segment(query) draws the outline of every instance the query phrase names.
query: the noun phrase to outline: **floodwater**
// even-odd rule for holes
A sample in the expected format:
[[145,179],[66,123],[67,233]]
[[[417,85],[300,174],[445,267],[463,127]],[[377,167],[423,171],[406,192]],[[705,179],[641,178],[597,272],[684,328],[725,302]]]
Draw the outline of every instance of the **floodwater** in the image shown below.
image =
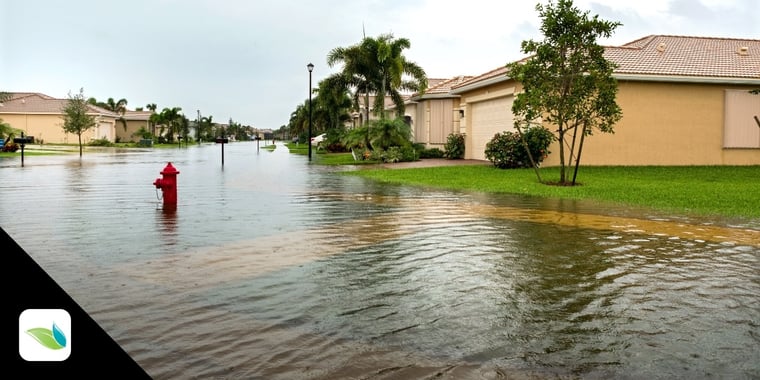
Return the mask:
[[[343,169],[309,164],[305,156],[291,155],[281,144],[271,153],[251,142],[225,144],[223,166],[220,145],[192,146],[188,148],[94,152],[83,155],[27,156],[23,168],[18,159],[0,159],[0,225],[155,379],[220,378],[291,379],[542,379],[546,378],[635,379],[759,379],[760,370],[760,221],[699,218],[583,202],[550,200],[384,185],[338,173]],[[177,211],[167,212],[153,183],[168,161],[179,171]]]

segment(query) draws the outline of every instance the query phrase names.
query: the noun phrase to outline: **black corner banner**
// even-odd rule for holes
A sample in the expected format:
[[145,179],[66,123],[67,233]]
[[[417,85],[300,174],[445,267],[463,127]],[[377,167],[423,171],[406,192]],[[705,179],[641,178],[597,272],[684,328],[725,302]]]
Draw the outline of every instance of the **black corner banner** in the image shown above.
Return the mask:
[[3,358],[3,369],[5,373],[17,375],[21,378],[94,378],[111,377],[116,374],[118,378],[139,379],[151,379],[147,373],[41,268],[4,229],[0,228],[0,245],[2,253],[4,293],[7,297],[2,309],[4,324],[2,341],[10,346],[5,350],[7,356]]

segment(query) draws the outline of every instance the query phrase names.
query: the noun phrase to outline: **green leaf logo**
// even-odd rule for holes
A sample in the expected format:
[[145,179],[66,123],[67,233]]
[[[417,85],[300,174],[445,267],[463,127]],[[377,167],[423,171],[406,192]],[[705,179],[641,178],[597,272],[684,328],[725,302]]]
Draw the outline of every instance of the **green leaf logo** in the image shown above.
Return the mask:
[[54,322],[51,330],[49,329],[39,327],[30,329],[25,332],[36,339],[42,345],[50,349],[57,350],[66,347],[67,341],[66,337],[59,327]]

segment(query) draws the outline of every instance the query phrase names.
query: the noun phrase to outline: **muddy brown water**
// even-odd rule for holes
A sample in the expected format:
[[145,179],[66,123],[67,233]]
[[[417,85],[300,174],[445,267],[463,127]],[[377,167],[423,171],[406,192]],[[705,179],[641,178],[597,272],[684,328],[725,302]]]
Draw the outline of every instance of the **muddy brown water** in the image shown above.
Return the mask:
[[[392,186],[340,175],[340,169],[313,165],[279,145],[273,152],[257,149],[255,143],[226,143],[224,166],[217,144],[165,150],[86,152],[81,161],[78,156],[26,156],[24,168],[14,159],[0,159],[0,224],[155,379],[220,378],[295,379],[411,379],[676,378],[757,379],[760,371],[760,221],[701,218],[598,204]],[[177,212],[165,212],[153,182],[168,161],[179,170]]]

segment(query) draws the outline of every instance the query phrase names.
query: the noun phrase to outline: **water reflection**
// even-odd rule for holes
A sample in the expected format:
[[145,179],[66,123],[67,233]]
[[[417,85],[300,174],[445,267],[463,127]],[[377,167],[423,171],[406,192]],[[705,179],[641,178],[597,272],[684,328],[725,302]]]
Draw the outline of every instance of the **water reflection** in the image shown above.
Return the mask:
[[157,230],[162,237],[161,241],[167,246],[174,246],[177,242],[177,234],[176,230],[177,226],[177,209],[176,205],[168,205],[164,204],[156,213],[157,219]]
[[[88,154],[82,159],[43,156],[24,169],[2,165],[0,209],[20,211],[0,213],[0,224],[155,378],[219,377],[274,378],[428,378],[440,375],[456,378],[576,378],[759,378],[759,347],[760,230],[758,221],[732,221],[657,214],[653,212],[588,203],[427,190],[379,184],[337,174],[334,168],[308,164],[305,158],[287,153],[281,145],[272,153],[244,143],[227,144],[224,169],[220,169],[218,145],[122,154]],[[178,169],[178,205],[174,213],[163,209],[152,182],[168,160]]]

